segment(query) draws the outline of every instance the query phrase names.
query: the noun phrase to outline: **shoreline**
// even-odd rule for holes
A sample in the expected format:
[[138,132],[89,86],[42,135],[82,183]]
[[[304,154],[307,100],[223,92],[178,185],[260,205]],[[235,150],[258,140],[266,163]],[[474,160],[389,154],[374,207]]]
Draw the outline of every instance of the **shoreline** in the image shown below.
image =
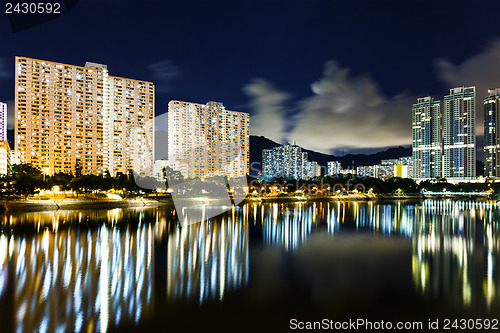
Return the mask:
[[[90,209],[138,208],[156,208],[173,206],[174,202],[172,198],[152,199],[124,199],[120,200],[104,199],[74,199],[30,200],[22,200],[18,199],[12,200],[0,200],[0,211],[24,211],[28,212],[41,211],[49,211],[79,209],[81,210]],[[282,203],[305,202],[369,201],[379,202],[399,200],[406,201],[418,201],[428,199],[449,199],[452,197],[437,197],[427,196],[420,194],[403,195],[359,194],[351,194],[347,195],[341,195],[318,197],[254,197],[248,196],[241,203],[254,203],[258,202],[265,203],[271,202]],[[220,199],[197,198],[186,198],[191,202],[208,203],[216,205],[218,200],[221,204],[226,202]],[[470,199],[470,197],[460,197],[464,199]],[[475,197],[478,199],[483,197]]]

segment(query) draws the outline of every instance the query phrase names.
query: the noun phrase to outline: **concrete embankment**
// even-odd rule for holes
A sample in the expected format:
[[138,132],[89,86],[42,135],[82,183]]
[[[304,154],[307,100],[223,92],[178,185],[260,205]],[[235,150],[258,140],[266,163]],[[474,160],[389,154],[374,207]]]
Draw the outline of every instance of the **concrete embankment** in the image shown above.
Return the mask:
[[[103,209],[126,208],[143,208],[166,207],[172,206],[174,203],[171,198],[155,200],[151,199],[126,199],[122,200],[100,199],[82,199],[77,199],[37,200],[0,200],[0,211],[38,211],[80,209]],[[243,202],[279,202],[283,203],[292,202],[342,201],[372,201],[395,200],[416,200],[423,199],[423,195],[386,195],[364,194],[351,194],[347,195],[341,195],[317,197],[247,197]],[[209,204],[214,205],[227,204],[227,199],[201,198],[188,198],[184,199],[189,205],[196,204]]]
[[132,199],[120,200],[98,199],[63,199],[59,200],[4,200],[0,201],[0,209],[6,211],[35,211],[79,209],[104,209],[123,208],[158,207],[172,205],[172,200],[166,200]]
[[300,196],[296,197],[288,196],[283,196],[275,197],[277,196],[261,197],[249,197],[245,200],[248,202],[280,202],[284,203],[289,202],[313,202],[322,201],[320,202],[329,201],[368,201],[411,200],[420,200],[425,198],[421,194],[404,195],[392,195],[370,194],[349,194],[347,195],[321,196],[312,196],[308,197]]

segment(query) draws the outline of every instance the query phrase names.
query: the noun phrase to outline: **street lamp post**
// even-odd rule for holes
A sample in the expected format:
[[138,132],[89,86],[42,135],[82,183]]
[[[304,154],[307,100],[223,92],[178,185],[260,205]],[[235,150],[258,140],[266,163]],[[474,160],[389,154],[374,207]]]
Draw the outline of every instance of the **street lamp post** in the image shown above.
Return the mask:
[[45,182],[46,178],[46,176],[49,172],[49,168],[47,167],[45,167],[43,171],[43,182]]

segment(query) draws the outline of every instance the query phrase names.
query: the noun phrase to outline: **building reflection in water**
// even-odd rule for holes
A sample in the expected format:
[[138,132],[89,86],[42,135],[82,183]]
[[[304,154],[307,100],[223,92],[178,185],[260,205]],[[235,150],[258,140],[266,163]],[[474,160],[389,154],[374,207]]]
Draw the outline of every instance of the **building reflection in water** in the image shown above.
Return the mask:
[[[104,332],[122,325],[128,326],[153,315],[155,300],[185,301],[203,304],[212,301],[219,302],[230,293],[245,288],[248,283],[250,231],[260,240],[261,231],[263,246],[292,252],[301,246],[307,246],[313,233],[322,232],[335,239],[347,233],[362,233],[368,235],[403,238],[412,243],[411,257],[413,282],[418,292],[426,298],[442,300],[461,307],[477,309],[498,309],[500,304],[500,211],[495,204],[475,202],[426,200],[418,203],[326,202],[281,204],[277,203],[246,204],[203,223],[188,224],[179,229],[171,208],[135,210],[67,211],[7,215],[0,219],[0,302],[0,310],[12,311],[12,314],[0,313],[1,321],[13,317],[13,331],[77,331]],[[155,294],[155,261],[159,282]],[[27,232],[10,232],[17,225]],[[158,247],[155,254],[155,241]]]
[[485,307],[489,310],[493,303],[498,303],[500,299],[499,253],[500,235],[499,224],[500,210],[490,203],[471,201],[442,201],[426,200],[414,212],[417,220],[413,242],[413,277],[417,290],[423,295],[432,299],[440,299],[455,304],[460,304],[465,308],[478,308]]
[[[125,323],[135,323],[152,312],[154,292],[154,233],[152,224],[141,223],[142,215],[138,214],[139,223],[134,227],[118,227],[113,225],[123,218],[122,210],[118,209],[100,213],[99,220],[105,219],[108,223],[94,228],[62,228],[58,225],[64,221],[88,218],[84,213],[66,212],[37,213],[41,224],[48,227],[33,235],[0,235],[0,294],[5,281],[5,275],[11,276],[10,288],[14,289],[13,300],[16,332],[46,331],[64,332],[97,331],[104,332]],[[7,261],[10,273],[4,274]],[[50,224],[43,217],[52,219]]]
[[202,223],[187,224],[181,228],[178,228],[168,235],[167,248],[167,298],[171,300],[194,301],[202,304],[208,301],[221,301],[226,293],[240,289],[248,284],[249,257],[248,210],[248,204],[242,208],[233,206],[231,211],[223,215]]
[[412,237],[414,221],[414,205],[403,205],[399,202],[395,204],[375,204],[371,202],[354,202],[338,201],[336,202],[302,203],[288,204],[264,204],[260,207],[263,233],[263,241],[266,246],[280,248],[286,250],[294,250],[306,243],[313,230],[322,228],[325,222],[328,233],[334,237],[337,233],[344,230],[355,231],[371,231],[376,233],[390,235],[395,234],[407,238]]
[[253,206],[254,210],[261,209],[260,213],[251,213],[261,217],[264,246],[278,248],[290,251],[306,244],[312,233],[326,225],[326,231],[333,237],[340,237],[347,232],[368,232],[375,235],[406,238],[412,241],[412,274],[414,283],[419,293],[429,299],[440,299],[462,308],[477,308],[483,306],[487,311],[493,306],[500,306],[500,208],[490,202],[439,200],[427,200],[417,203],[406,203],[398,201],[392,203],[354,202],[340,202],[281,204],[264,204],[259,207]]
[[316,219],[318,212],[316,203],[310,205],[306,205],[299,203],[293,205],[273,203],[274,204],[266,204],[262,205],[263,237],[263,241],[267,246],[281,248],[285,250],[289,250],[296,249],[300,244],[304,244],[311,232],[312,226]]

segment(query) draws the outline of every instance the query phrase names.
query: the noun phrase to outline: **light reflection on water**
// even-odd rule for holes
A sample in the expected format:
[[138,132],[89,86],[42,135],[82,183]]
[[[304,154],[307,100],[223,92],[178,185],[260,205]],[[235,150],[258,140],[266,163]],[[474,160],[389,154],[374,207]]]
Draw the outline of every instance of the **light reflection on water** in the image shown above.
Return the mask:
[[[498,308],[500,301],[500,210],[492,203],[441,201],[427,200],[419,203],[327,202],[284,204],[245,204],[207,222],[178,227],[171,209],[76,211],[13,214],[4,216],[0,233],[0,310],[12,307],[13,331],[105,331],[124,325],[133,325],[152,316],[161,302],[197,302],[200,306],[212,302],[221,302],[228,293],[244,291],[250,283],[250,239],[255,236],[264,249],[280,249],[284,254],[292,255],[308,244],[313,233],[326,233],[333,242],[347,234],[361,233],[375,237],[396,237],[411,242],[412,281],[419,296],[428,300],[440,299],[457,308]],[[157,251],[165,251],[166,257],[160,261]],[[166,282],[165,289],[158,288],[159,279]],[[17,225],[24,226],[22,231],[14,231]]]
[[420,295],[427,299],[443,299],[455,308],[481,308],[485,306],[488,311],[493,304],[500,302],[500,211],[492,202],[428,200],[417,204],[403,204],[399,202],[386,204],[347,202],[320,203],[311,205],[299,203],[294,205],[281,204],[269,204],[263,207],[263,243],[270,248],[280,248],[286,251],[294,251],[304,245],[317,225],[318,216],[325,221],[328,233],[333,237],[342,237],[337,234],[342,230],[367,231],[380,235],[395,236],[412,239],[412,268],[413,282]]
[[201,304],[209,300],[217,300],[222,301],[225,292],[237,290],[248,283],[248,229],[241,213],[233,208],[231,213],[216,219],[218,223],[205,223],[189,224],[182,228],[174,230],[168,237],[167,246],[168,257],[167,286],[167,298],[175,300],[191,300],[196,299]]
[[9,262],[7,266],[12,270],[12,280],[10,284],[14,289],[13,306],[15,317],[15,330],[19,332],[45,331],[107,331],[109,326],[115,327],[124,323],[138,322],[142,314],[152,311],[154,293],[153,272],[153,253],[154,247],[152,226],[144,224],[135,229],[109,229],[104,226],[89,230],[69,229],[61,230],[55,233],[46,229],[33,237],[0,235],[0,250]]
[[268,247],[275,247],[293,251],[306,243],[311,233],[326,223],[328,233],[334,236],[340,229],[351,228],[356,231],[368,230],[376,234],[384,234],[390,236],[394,233],[407,238],[412,237],[415,219],[414,214],[415,207],[411,205],[403,205],[399,202],[395,204],[379,205],[372,202],[342,202],[322,202],[310,204],[299,203],[295,204],[279,204],[275,203],[262,205],[261,213],[263,222],[263,243]]
[[466,308],[482,308],[486,305],[486,310],[490,309],[493,303],[498,303],[500,299],[500,258],[499,254],[500,242],[500,228],[499,224],[500,210],[490,203],[441,201],[434,202],[426,201],[416,212],[416,218],[418,222],[413,239],[413,279],[420,294],[427,298],[434,299],[443,296],[447,302],[455,307],[461,305]]

